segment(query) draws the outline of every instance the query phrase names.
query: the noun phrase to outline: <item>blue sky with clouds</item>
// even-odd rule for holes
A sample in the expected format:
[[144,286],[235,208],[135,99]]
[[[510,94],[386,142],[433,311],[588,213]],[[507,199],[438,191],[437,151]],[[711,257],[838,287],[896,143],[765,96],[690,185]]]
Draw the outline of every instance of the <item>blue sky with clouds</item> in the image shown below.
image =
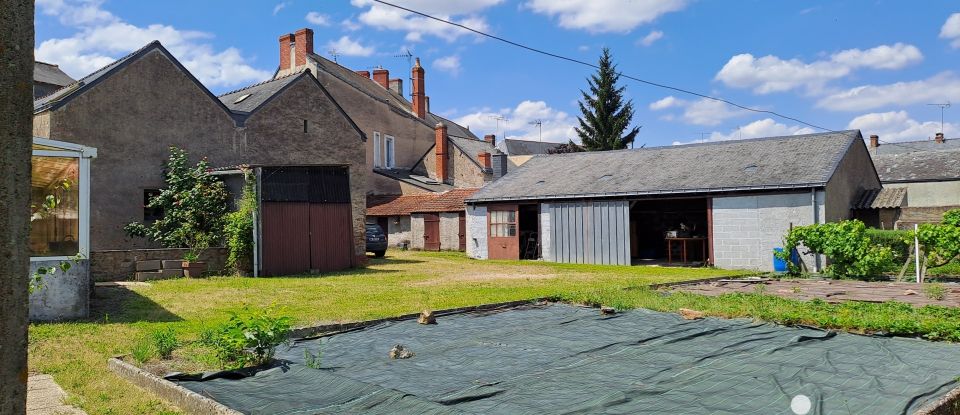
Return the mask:
[[[595,62],[602,46],[611,47],[620,71],[644,79],[718,96],[752,107],[773,110],[831,129],[859,128],[886,141],[926,140],[940,129],[940,110],[926,104],[950,101],[959,104],[945,111],[947,137],[960,137],[960,4],[954,0],[899,1],[875,0],[863,1],[575,0],[395,0],[399,4],[457,21],[467,26],[574,58]],[[269,78],[278,63],[278,36],[306,26],[315,30],[315,52],[330,57],[328,51],[336,50],[340,64],[356,69],[387,67],[393,77],[409,77],[408,60],[395,56],[408,49],[423,61],[432,111],[455,119],[479,134],[495,133],[513,138],[538,139],[538,129],[530,122],[541,119],[544,141],[564,141],[575,136],[577,101],[593,69],[531,53],[366,0],[202,1],[37,0],[37,59],[60,64],[72,77],[82,76],[158,38],[212,91],[220,93]],[[651,145],[801,133],[812,130],[796,122],[743,110],[623,79],[635,107],[635,124],[644,126],[636,143]],[[497,128],[496,115],[507,118]]]

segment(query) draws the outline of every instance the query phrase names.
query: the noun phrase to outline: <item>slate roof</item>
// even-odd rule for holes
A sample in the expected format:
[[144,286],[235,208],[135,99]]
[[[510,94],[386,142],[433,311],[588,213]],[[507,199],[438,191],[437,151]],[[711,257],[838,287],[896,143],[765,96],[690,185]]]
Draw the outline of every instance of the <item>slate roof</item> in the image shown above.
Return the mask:
[[919,151],[873,156],[873,161],[882,182],[887,183],[895,182],[940,181],[960,180],[960,148],[951,150],[927,151]]
[[412,213],[433,212],[456,212],[465,211],[465,205],[464,200],[476,192],[478,188],[458,188],[439,193],[431,193],[387,196],[367,196],[367,216],[404,216]]
[[948,150],[960,150],[960,138],[945,139],[943,143],[936,143],[933,139],[927,140],[887,143],[885,142],[874,148],[870,148],[871,155],[883,155],[900,154],[916,152],[941,151]]
[[[482,152],[488,152],[492,154],[496,154],[500,151],[489,143],[483,140],[481,140],[455,136],[450,134],[448,128],[448,137],[451,143],[466,154],[478,167],[482,167],[479,160],[478,154]],[[430,151],[434,151],[435,145],[431,147]]]
[[542,142],[536,141],[513,139],[502,139],[497,145],[498,149],[511,156],[522,155],[548,154],[548,150],[555,148],[561,145],[561,143]]
[[42,83],[60,86],[66,86],[76,81],[59,68],[58,65],[37,61],[35,61],[33,75],[34,82]]
[[467,201],[525,200],[646,195],[707,193],[770,189],[798,189],[824,186],[833,175],[842,158],[854,144],[864,145],[859,130],[836,132],[625,150],[547,155],[537,155],[507,175],[487,185]]
[[853,203],[852,209],[870,209],[899,208],[904,203],[907,192],[907,187],[899,187],[895,188],[887,187],[880,189],[866,189],[861,191]]
[[[391,90],[384,88],[369,78],[361,76],[349,69],[316,54],[310,54],[311,59],[316,63],[318,69],[327,73],[376,100],[386,104],[406,115],[419,120],[412,112],[412,105],[407,99]],[[448,126],[448,134],[475,139],[479,138],[465,127],[427,111],[426,117],[423,121],[431,128],[442,122]]]
[[373,172],[405,183],[419,188],[433,192],[440,192],[450,190],[454,186],[444,183],[431,184],[422,182],[411,177],[415,175],[411,170],[405,169],[374,169]]
[[[228,108],[232,111],[240,113],[251,113],[267,101],[286,87],[298,79],[306,72],[301,71],[279,78],[266,81],[223,94],[217,98]],[[249,95],[241,101],[237,102],[238,98]]]

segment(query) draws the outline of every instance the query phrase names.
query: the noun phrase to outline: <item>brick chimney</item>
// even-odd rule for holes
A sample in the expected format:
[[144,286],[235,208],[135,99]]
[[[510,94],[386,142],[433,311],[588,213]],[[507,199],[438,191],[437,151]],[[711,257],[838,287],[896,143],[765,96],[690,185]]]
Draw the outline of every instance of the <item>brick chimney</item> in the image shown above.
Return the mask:
[[415,115],[421,119],[425,119],[427,110],[425,99],[425,95],[424,78],[425,72],[421,65],[418,57],[412,70],[412,109]]
[[940,132],[935,134],[935,141],[937,144],[941,144],[944,143],[945,139],[944,137],[944,133]]
[[484,136],[484,141],[494,146],[496,145],[496,136],[492,134],[489,134]]
[[491,153],[487,152],[478,152],[478,158],[481,164],[485,170],[492,171],[491,160]]
[[358,70],[354,72],[361,76],[369,79],[371,76],[370,72],[365,70]]
[[308,28],[303,28],[295,32],[295,62],[296,66],[301,66],[306,64],[307,60],[307,55],[314,53],[313,46],[313,31]]
[[291,69],[291,45],[293,45],[295,41],[294,34],[286,34],[279,37],[279,41],[280,61],[280,69],[282,70]]
[[879,136],[877,135],[870,135],[870,148],[875,148],[879,147]]
[[389,71],[382,68],[373,70],[373,80],[384,88],[389,90]]
[[435,127],[435,140],[436,170],[437,180],[441,182],[445,182],[447,178],[447,165],[448,143],[447,126],[442,123],[438,123]]
[[390,79],[389,82],[389,89],[401,96],[403,96],[403,83],[402,79],[397,78],[395,79]]

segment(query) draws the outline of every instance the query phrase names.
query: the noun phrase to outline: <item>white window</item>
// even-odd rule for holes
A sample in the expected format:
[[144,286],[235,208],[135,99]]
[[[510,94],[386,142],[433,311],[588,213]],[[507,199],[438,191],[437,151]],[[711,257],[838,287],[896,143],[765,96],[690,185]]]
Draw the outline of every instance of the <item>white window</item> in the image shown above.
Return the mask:
[[385,167],[390,168],[395,168],[395,153],[394,155],[395,146],[394,144],[395,140],[393,136],[386,136],[385,139]]
[[381,137],[380,132],[374,132],[373,139],[373,160],[374,168],[378,168],[382,167],[381,156]]

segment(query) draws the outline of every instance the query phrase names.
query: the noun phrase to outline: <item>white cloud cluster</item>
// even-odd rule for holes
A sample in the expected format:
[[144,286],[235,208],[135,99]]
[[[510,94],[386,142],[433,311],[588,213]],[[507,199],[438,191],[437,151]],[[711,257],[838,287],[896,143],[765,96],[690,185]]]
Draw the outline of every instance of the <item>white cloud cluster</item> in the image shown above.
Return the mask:
[[569,29],[585,30],[592,33],[617,32],[624,33],[629,32],[638,26],[652,22],[664,14],[681,10],[687,6],[688,0],[593,0],[589,1],[577,0],[530,0],[524,5],[534,12],[557,18],[560,26]]
[[[677,98],[673,96],[668,96],[650,104],[649,108],[654,111],[661,111],[673,108],[678,108],[683,109],[681,119],[690,124],[708,126],[712,126],[717,125],[729,119],[746,115],[747,111],[741,110],[719,101],[704,98],[694,101],[689,101]],[[664,118],[673,119],[673,115],[668,115]]]
[[337,52],[337,54],[345,56],[360,56],[365,57],[373,55],[375,51],[374,47],[370,46],[365,46],[358,41],[350,38],[351,37],[345,35],[336,40],[327,42],[326,48]]
[[284,1],[276,4],[273,9],[272,14],[275,16],[281,11],[289,5],[291,3],[288,1]]
[[[431,35],[451,42],[462,36],[471,34],[471,32],[445,23],[419,16],[403,10],[377,3],[370,0],[351,0],[351,4],[356,7],[367,9],[358,16],[359,21],[368,26],[384,30],[394,30],[406,32],[405,40],[412,42],[418,42],[422,40],[424,35]],[[479,13],[486,9],[502,2],[504,0],[446,0],[442,1],[424,0],[397,0],[392,3],[406,8],[419,11],[481,31],[489,31],[489,26],[486,21]]]
[[643,46],[648,47],[657,41],[661,39],[664,35],[662,31],[652,31],[644,37],[639,40],[638,43]]
[[169,25],[154,24],[146,26],[137,26],[126,22],[107,11],[100,9],[101,1],[93,0],[42,0],[37,3],[39,12],[48,15],[57,15],[63,25],[77,29],[76,33],[70,37],[48,39],[41,42],[35,51],[37,60],[58,64],[66,72],[75,78],[84,76],[145,45],[154,40],[158,40],[173,54],[204,84],[210,86],[233,86],[253,81],[258,81],[270,78],[271,72],[255,68],[249,65],[239,50],[235,48],[217,50],[203,40],[211,38],[211,34],[198,31],[181,30]]
[[[577,119],[564,112],[551,107],[543,101],[537,101],[525,100],[513,108],[504,108],[497,112],[486,109],[454,119],[458,124],[467,126],[478,135],[491,134],[498,134],[499,141],[501,132],[508,138],[536,141],[540,139],[538,126],[531,123],[537,120],[542,121],[542,141],[547,142],[566,142],[572,139],[578,142],[574,127],[577,123]],[[499,115],[507,119],[499,122],[499,132],[497,128],[498,121],[496,119]]]
[[683,142],[677,141],[673,142],[674,145],[705,142],[723,141],[754,138],[784,136],[803,134],[809,134],[815,132],[811,127],[789,126],[785,124],[777,122],[770,118],[760,119],[726,133],[718,132],[712,132],[707,138]]
[[451,56],[442,57],[437,59],[433,61],[432,66],[440,71],[448,73],[453,76],[458,76],[461,70],[461,65],[459,56],[455,55],[449,55]]
[[320,26],[328,26],[331,24],[331,20],[329,16],[315,11],[311,11],[305,16],[305,20],[309,23],[313,25]]
[[947,71],[923,80],[904,82],[882,85],[867,85],[859,86],[825,96],[816,103],[818,107],[836,111],[860,111],[892,106],[946,102],[953,98],[960,97],[960,78],[955,73]]
[[[887,142],[924,140],[932,137],[941,129],[940,121],[916,121],[905,111],[890,111],[892,112],[872,113],[856,116],[848,125],[848,129],[860,129],[865,136],[875,134],[879,135],[880,139]],[[949,137],[960,136],[960,125],[951,123],[944,123],[943,128],[945,135]]]
[[953,48],[960,48],[960,13],[955,13],[950,15],[942,27],[939,36],[944,39],[948,39],[950,41]]
[[795,58],[787,60],[771,55],[756,57],[751,54],[740,54],[732,57],[716,75],[715,79],[735,88],[751,88],[755,93],[762,94],[805,88],[807,92],[819,92],[827,82],[846,76],[855,70],[865,68],[884,69],[889,70],[898,69],[923,61],[923,55],[917,47],[902,42],[891,45],[882,45],[867,50],[855,49],[844,50],[831,55],[829,59],[815,61],[808,63]]

